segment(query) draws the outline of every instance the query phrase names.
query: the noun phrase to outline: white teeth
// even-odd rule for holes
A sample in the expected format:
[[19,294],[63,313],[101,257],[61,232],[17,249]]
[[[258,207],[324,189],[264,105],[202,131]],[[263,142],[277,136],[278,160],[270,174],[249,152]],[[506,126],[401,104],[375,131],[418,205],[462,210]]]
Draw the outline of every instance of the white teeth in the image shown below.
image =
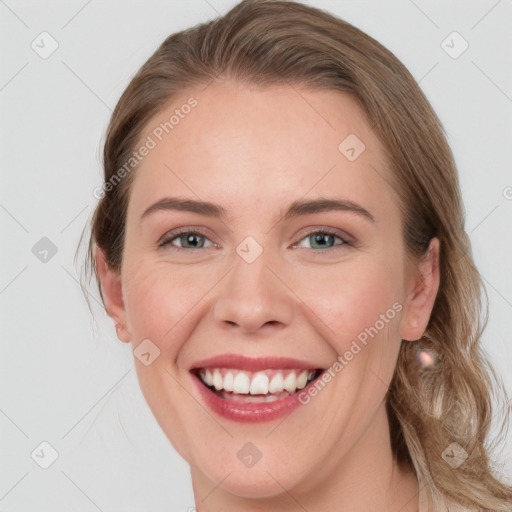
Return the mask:
[[248,375],[243,372],[239,372],[234,379],[233,388],[233,392],[241,394],[248,394],[250,389],[250,380]]
[[308,372],[309,371],[305,370],[300,373],[296,380],[296,385],[298,389],[302,389],[306,386],[308,378]]
[[204,380],[207,385],[212,386],[213,384],[213,379],[211,371],[208,369],[207,369],[204,374]]
[[259,372],[253,376],[250,385],[250,395],[263,394],[267,394],[269,389],[269,381],[268,377],[265,373]]
[[221,374],[219,370],[215,368],[213,375],[213,386],[214,386],[216,390],[221,390],[223,387],[223,379]]
[[228,371],[225,376],[224,379],[224,390],[229,392],[233,391],[234,377],[232,372]]
[[296,377],[294,373],[290,372],[284,380],[284,389],[289,392],[292,393],[296,390],[297,387],[296,382]]
[[280,372],[276,374],[275,374],[273,378],[271,380],[269,384],[269,392],[272,393],[279,393],[283,391],[284,389],[283,377],[281,373]]
[[[276,395],[286,391],[291,394],[295,392],[299,389],[303,389],[314,377],[316,373],[314,370],[266,370],[253,373],[241,370],[231,369],[211,368],[213,369],[202,369],[199,374],[203,382],[208,386],[213,387],[218,391],[222,391],[231,392],[235,394],[256,395],[270,395],[265,397],[265,401],[273,401],[272,395]],[[282,377],[284,373],[287,377]],[[271,379],[268,374],[272,375]]]

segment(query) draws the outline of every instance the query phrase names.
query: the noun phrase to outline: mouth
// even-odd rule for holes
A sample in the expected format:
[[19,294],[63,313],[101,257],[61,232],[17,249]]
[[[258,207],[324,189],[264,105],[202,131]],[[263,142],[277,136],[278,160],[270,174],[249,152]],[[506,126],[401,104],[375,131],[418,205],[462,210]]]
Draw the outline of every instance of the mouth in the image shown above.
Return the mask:
[[287,398],[297,393],[318,377],[323,370],[317,369],[270,369],[254,372],[231,368],[200,368],[193,371],[204,386],[221,399],[230,400],[242,403],[269,403]]
[[287,415],[295,408],[301,405],[300,395],[322,375],[324,368],[315,367],[305,362],[286,358],[251,358],[229,354],[197,363],[190,371],[201,401],[213,412],[229,420],[243,422],[254,422],[269,421]]

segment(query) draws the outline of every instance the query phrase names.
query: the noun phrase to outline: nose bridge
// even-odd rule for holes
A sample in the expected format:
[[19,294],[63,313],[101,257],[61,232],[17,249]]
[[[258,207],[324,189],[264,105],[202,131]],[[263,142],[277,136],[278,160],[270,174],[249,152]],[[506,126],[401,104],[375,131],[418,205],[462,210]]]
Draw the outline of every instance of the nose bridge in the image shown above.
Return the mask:
[[275,260],[270,250],[264,249],[253,237],[248,237],[236,247],[231,269],[226,279],[221,283],[220,290],[214,305],[214,317],[217,322],[238,326],[247,331],[255,331],[267,324],[289,325],[293,316],[293,303],[285,285],[276,277]]

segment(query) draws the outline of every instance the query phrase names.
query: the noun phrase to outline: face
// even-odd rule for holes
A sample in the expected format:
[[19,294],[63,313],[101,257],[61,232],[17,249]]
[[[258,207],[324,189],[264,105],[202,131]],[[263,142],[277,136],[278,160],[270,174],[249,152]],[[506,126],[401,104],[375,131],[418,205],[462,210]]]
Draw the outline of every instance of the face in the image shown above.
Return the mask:
[[[384,401],[402,340],[420,338],[431,309],[428,281],[408,259],[403,241],[400,210],[383,150],[358,104],[350,96],[334,91],[314,91],[288,87],[253,88],[225,81],[177,98],[150,122],[141,140],[150,137],[157,143],[143,159],[133,179],[128,208],[122,267],[119,275],[100,267],[108,311],[121,325],[121,339],[132,342],[135,354],[150,353],[135,362],[141,389],[157,421],[178,452],[191,464],[194,482],[222,482],[222,488],[239,496],[275,496],[287,489],[310,489],[332,475],[364,463],[389,446]],[[197,101],[160,140],[153,134],[192,96]]]

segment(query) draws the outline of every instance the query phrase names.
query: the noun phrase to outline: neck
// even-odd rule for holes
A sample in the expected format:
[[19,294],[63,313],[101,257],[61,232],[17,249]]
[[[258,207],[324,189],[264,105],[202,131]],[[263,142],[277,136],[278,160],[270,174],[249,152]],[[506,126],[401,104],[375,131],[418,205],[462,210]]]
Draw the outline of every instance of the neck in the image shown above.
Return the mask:
[[242,510],[246,512],[262,512],[266,511],[281,512],[304,509],[309,511],[326,510],[339,510],[345,512],[357,512],[375,509],[384,512],[418,512],[418,485],[413,469],[399,467],[392,454],[387,417],[383,403],[369,428],[357,441],[350,450],[340,457],[333,451],[333,456],[319,468],[311,468],[293,489],[283,489],[282,493],[271,497],[251,499],[234,495],[225,490],[222,482],[213,482],[196,467],[191,467],[192,481],[198,512],[233,512]]

